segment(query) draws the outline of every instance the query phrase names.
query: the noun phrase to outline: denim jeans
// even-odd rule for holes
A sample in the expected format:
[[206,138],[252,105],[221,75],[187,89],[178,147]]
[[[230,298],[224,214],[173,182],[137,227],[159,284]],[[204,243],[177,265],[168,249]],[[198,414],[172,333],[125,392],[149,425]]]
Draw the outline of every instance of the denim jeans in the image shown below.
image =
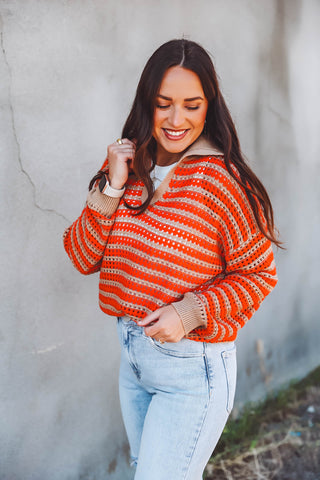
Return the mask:
[[233,405],[236,381],[236,348],[233,342],[218,343],[212,344],[184,339],[177,343],[160,343],[144,334],[144,329],[131,321],[126,321],[120,318],[118,322],[118,330],[121,346],[121,358],[119,386],[122,414],[130,446],[133,463],[136,467],[135,480],[199,480],[222,432]]

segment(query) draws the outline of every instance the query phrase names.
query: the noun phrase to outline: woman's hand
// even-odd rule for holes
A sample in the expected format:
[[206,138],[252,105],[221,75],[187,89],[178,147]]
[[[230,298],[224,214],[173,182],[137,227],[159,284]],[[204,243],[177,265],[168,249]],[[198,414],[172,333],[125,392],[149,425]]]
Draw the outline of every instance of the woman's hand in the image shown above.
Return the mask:
[[133,162],[135,154],[135,144],[131,141],[126,138],[122,139],[122,144],[115,142],[108,146],[107,153],[109,172],[108,174],[110,186],[115,189],[122,189],[127,181],[129,173],[133,166]]
[[173,305],[169,305],[156,310],[147,316],[142,320],[138,321],[138,325],[144,327],[145,334],[163,343],[166,342],[179,342],[185,335],[184,327],[180,318]]

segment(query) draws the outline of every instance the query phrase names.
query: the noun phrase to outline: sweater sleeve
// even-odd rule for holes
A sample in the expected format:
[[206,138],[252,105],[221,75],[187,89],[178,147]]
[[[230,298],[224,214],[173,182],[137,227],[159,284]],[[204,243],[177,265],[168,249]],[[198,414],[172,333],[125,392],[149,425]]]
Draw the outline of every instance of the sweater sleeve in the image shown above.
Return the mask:
[[249,239],[245,244],[230,253],[226,259],[226,266],[225,273],[217,277],[196,292],[187,292],[181,301],[173,304],[181,319],[188,337],[192,338],[194,333],[207,340],[224,341],[232,340],[237,336],[237,331],[248,321],[277,283],[276,271],[273,254],[270,242],[261,234],[257,234]]
[[231,341],[235,339],[238,331],[248,321],[277,283],[277,275],[271,243],[259,230],[254,219],[251,207],[244,192],[233,180],[228,179],[220,190],[212,195],[213,201],[213,210],[220,213],[220,217],[218,229],[221,248],[220,254],[223,259],[225,267],[221,274],[207,282],[195,291],[187,292],[181,300],[172,304],[182,320],[187,338],[194,338],[199,336],[205,340],[214,342],[223,341]]
[[63,237],[64,247],[72,263],[79,272],[86,275],[99,271],[108,237],[114,223],[115,217],[115,213],[119,205],[120,199],[107,196],[101,193],[98,188],[94,187],[89,193],[87,198],[86,205],[80,216],[64,233]]

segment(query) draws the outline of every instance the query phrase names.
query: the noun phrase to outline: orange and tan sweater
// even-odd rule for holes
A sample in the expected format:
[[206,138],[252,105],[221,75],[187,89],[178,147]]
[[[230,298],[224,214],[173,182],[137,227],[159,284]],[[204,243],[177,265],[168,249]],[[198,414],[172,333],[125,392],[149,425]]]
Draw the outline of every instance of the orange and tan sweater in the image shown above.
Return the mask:
[[89,192],[86,205],[81,215],[64,233],[64,246],[74,266],[84,275],[100,271],[99,300],[101,310],[112,316],[127,316],[136,320],[164,305],[172,304],[181,318],[187,338],[197,341],[214,342],[235,340],[238,331],[250,318],[277,283],[275,263],[270,241],[263,236],[257,226],[245,192],[226,170],[222,154],[201,137],[189,149],[175,165],[157,189],[151,203],[145,212],[139,215],[127,208],[123,200],[132,205],[138,205],[145,197],[145,188],[142,182],[130,176],[122,199],[108,197],[95,188]]

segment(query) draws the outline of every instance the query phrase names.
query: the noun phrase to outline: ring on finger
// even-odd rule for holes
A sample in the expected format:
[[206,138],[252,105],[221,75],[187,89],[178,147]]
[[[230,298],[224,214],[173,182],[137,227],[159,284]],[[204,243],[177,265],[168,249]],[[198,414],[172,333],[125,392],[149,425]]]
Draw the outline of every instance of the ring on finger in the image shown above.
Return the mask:
[[119,138],[115,141],[120,145],[124,144],[123,143],[122,139],[120,138]]
[[165,343],[160,337],[159,340],[158,340],[160,344],[164,344]]

